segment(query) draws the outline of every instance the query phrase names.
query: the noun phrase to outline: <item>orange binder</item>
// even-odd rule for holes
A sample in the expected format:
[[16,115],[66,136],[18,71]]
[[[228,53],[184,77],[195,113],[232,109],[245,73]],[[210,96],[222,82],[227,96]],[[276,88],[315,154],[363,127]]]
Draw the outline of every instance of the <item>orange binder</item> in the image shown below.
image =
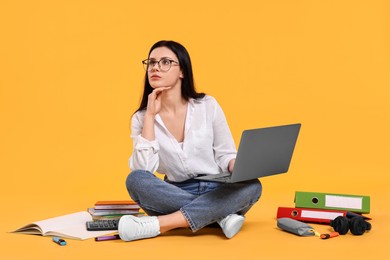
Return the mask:
[[[350,218],[354,216],[360,216],[362,215],[346,211],[336,210],[323,210],[315,209],[301,208],[279,207],[277,213],[277,218],[281,218],[285,217],[294,219],[299,221],[306,222],[320,223],[329,224],[332,219],[333,221],[336,217],[341,216],[349,217]],[[366,219],[370,219],[369,217],[363,217]]]

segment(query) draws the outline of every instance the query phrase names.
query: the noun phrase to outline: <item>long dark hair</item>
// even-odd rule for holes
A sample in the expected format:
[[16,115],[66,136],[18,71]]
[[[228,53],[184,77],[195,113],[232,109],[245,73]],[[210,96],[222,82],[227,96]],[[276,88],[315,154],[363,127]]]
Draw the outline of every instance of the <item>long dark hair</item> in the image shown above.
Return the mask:
[[[205,93],[200,93],[196,92],[195,87],[193,76],[191,61],[189,54],[184,46],[177,42],[173,41],[168,41],[164,40],[156,43],[152,46],[149,52],[148,57],[153,50],[160,47],[165,47],[169,49],[174,52],[178,59],[179,64],[183,74],[181,89],[181,94],[183,98],[187,101],[191,98],[198,99],[205,97]],[[139,108],[135,112],[146,109],[148,100],[148,95],[154,90],[149,83],[148,77],[148,73],[146,71],[145,75],[144,90],[141,102]]]

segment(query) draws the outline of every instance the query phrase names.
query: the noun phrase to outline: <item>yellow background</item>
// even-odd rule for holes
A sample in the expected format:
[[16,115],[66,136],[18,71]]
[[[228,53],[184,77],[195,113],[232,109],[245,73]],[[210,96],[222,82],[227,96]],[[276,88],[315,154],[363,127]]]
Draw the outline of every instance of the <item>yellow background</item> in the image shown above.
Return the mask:
[[[388,257],[389,201],[390,108],[389,104],[390,68],[390,3],[384,0],[356,1],[265,0],[219,1],[124,1],[13,1],[1,0],[0,5],[0,144],[1,200],[0,259],[79,259],[86,257],[93,259],[121,258],[202,259],[233,259],[244,257],[248,259],[316,259],[351,257],[359,259],[384,259]],[[128,199],[124,183],[129,170],[126,162],[131,152],[129,119],[139,103],[144,75],[141,60],[146,58],[151,45],[162,38],[180,41],[190,51],[198,90],[214,96],[223,107],[237,145],[242,129],[301,122],[302,127],[289,174],[261,179],[264,186],[263,196],[248,215],[243,230],[233,240],[226,240],[219,230],[205,229],[194,235],[187,230],[175,231],[158,238],[128,243],[121,242],[68,241],[68,247],[59,247],[45,237],[10,234],[6,233],[30,222],[86,209],[99,200]],[[373,231],[360,237],[349,235],[325,241],[314,238],[300,238],[276,229],[275,215],[278,206],[294,206],[293,197],[296,190],[370,195]],[[327,226],[315,225],[321,233],[329,231]]]

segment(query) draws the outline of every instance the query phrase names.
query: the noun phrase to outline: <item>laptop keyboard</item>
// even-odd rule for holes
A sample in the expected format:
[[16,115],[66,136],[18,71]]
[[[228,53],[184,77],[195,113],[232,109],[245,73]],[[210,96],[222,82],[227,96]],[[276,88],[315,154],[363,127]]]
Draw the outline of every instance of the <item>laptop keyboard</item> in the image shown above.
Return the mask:
[[223,182],[227,180],[230,180],[231,178],[231,174],[226,174],[227,173],[223,174],[217,174],[221,176],[211,175],[207,175],[197,178],[201,180],[215,181],[219,181]]
[[219,177],[211,179],[212,180],[226,180],[231,179],[231,176],[222,176],[220,177]]

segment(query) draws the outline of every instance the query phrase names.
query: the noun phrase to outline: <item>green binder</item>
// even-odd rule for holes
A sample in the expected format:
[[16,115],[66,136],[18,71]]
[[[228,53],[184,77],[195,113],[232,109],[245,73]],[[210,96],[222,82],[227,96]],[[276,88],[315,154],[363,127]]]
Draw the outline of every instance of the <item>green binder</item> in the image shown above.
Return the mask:
[[353,195],[343,194],[321,193],[317,192],[308,192],[296,191],[295,196],[295,207],[302,208],[315,208],[319,209],[342,210],[349,211],[359,213],[370,213],[370,197],[368,196]]

